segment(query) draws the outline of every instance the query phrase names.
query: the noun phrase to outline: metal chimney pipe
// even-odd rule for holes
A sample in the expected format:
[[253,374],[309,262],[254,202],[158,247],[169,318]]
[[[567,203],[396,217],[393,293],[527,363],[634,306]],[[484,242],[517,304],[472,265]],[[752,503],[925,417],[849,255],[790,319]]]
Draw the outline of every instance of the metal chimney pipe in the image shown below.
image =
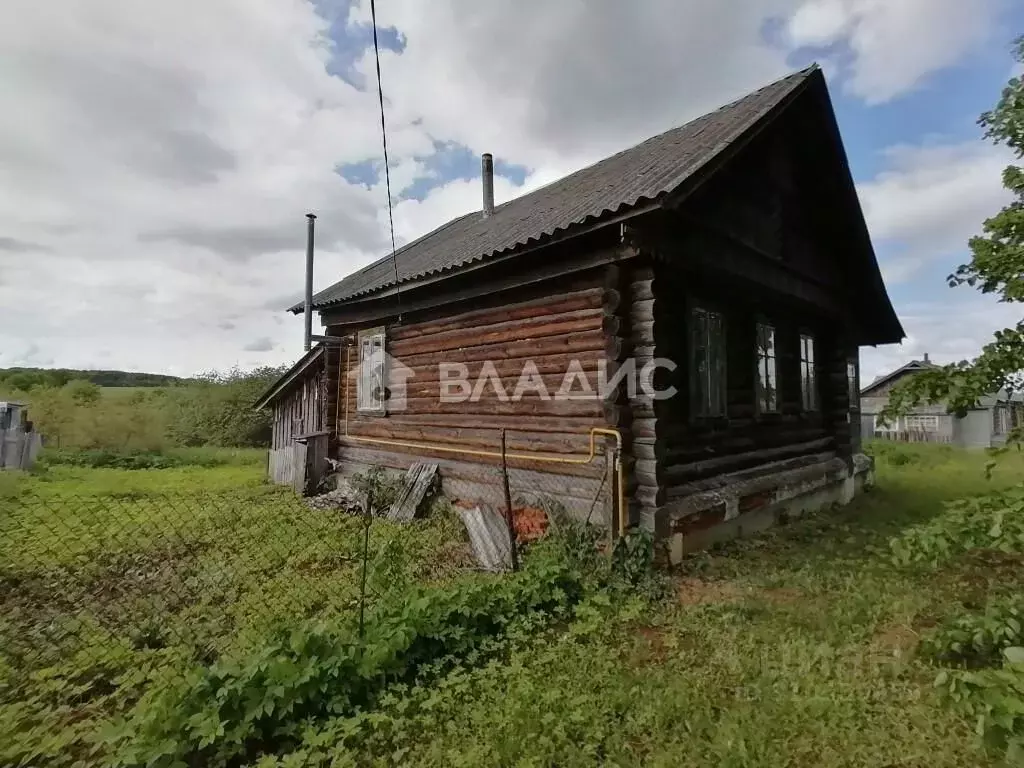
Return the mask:
[[494,208],[493,165],[493,156],[489,153],[483,153],[481,160],[483,197],[483,205],[482,212],[483,218],[487,218],[493,214]]
[[313,285],[314,245],[315,222],[316,216],[312,213],[305,214],[308,221],[306,259],[304,317],[304,351],[310,351],[312,344],[312,307]]

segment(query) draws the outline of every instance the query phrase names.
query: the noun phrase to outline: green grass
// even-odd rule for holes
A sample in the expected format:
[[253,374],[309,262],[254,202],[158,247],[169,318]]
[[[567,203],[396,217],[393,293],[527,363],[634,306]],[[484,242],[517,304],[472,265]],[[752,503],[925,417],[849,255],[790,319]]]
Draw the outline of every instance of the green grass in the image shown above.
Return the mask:
[[[98,739],[109,718],[128,710],[142,692],[168,675],[180,676],[191,667],[258,647],[276,627],[287,627],[314,616],[337,622],[355,621],[364,531],[360,519],[338,512],[309,510],[289,489],[269,486],[263,481],[265,451],[221,451],[224,464],[213,468],[186,467],[136,471],[55,466],[35,475],[2,474],[0,513],[0,765],[102,765],[107,751]],[[458,518],[441,506],[429,520],[402,527],[378,522],[371,529],[369,587],[374,600],[411,582],[443,579],[463,563]]]
[[622,610],[591,626],[542,635],[499,662],[454,673],[432,687],[395,694],[370,716],[342,720],[310,730],[306,748],[272,765],[456,765],[851,766],[984,766],[997,764],[980,747],[969,722],[943,704],[933,684],[937,670],[915,653],[920,637],[939,622],[993,595],[1019,593],[1024,582],[1021,566],[998,568],[964,559],[936,570],[896,568],[887,555],[887,540],[909,527],[941,515],[943,501],[1019,483],[1024,474],[1021,454],[1006,455],[990,480],[985,479],[986,456],[927,446],[879,446],[878,487],[844,510],[820,514],[760,536],[692,557],[674,577],[674,598],[654,608]]
[[[988,456],[940,447],[876,445],[878,486],[845,509],[822,513],[688,559],[671,577],[670,597],[650,602],[615,593],[595,595],[568,624],[537,628],[486,664],[462,664],[423,685],[392,686],[366,712],[307,723],[300,744],[253,766],[448,765],[860,766],[996,766],[974,737],[973,723],[940,700],[934,663],[916,652],[922,638],[954,618],[1023,592],[1024,566],[1013,552],[1001,558],[957,555],[935,565],[896,566],[887,545],[891,538],[944,515],[944,502],[1008,487],[1024,480],[1024,456],[1015,452],[1002,457],[989,480],[984,474]],[[0,703],[0,756],[0,765],[19,755],[25,764],[104,764],[105,748],[91,745],[110,714],[129,711],[155,658],[200,664],[258,647],[271,629],[313,615],[350,619],[356,574],[346,557],[359,549],[359,521],[307,511],[286,491],[265,486],[257,455],[237,454],[233,463],[210,469],[182,468],[135,472],[54,466],[38,477],[23,477],[7,494],[53,499],[71,493],[97,500],[96,512],[0,514]],[[461,533],[457,521],[443,513],[409,527],[374,526],[372,549],[379,553],[373,589],[400,595],[411,583],[447,578]],[[81,617],[89,647],[65,651],[28,669],[16,650],[71,616]],[[170,508],[161,501],[185,488],[193,501],[210,494],[221,501]],[[143,593],[175,597],[144,622],[153,605]],[[169,519],[178,531],[168,547],[157,522]]]

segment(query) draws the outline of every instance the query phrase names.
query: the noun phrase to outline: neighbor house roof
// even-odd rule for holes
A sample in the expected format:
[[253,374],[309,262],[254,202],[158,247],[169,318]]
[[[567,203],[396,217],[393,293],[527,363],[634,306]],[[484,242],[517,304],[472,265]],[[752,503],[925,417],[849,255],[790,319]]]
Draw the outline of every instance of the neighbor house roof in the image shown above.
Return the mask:
[[[885,375],[877,378],[861,390],[860,396],[869,396],[871,391],[905,374],[942,367],[928,360],[911,360],[911,361]],[[1018,392],[1008,393],[1004,388],[998,392],[983,396],[978,400],[977,407],[982,408],[989,408],[999,403],[1007,403],[1024,402],[1024,393]]]
[[[320,309],[396,285],[463,268],[487,258],[536,245],[571,230],[663,199],[729,147],[813,78],[824,79],[816,64],[768,85],[713,112],[650,139],[534,191],[496,207],[492,215],[485,218],[477,211],[461,216],[399,249],[394,260],[390,254],[313,296],[313,308]],[[304,309],[300,303],[290,309],[297,313]]]
[[286,372],[265,391],[253,405],[254,410],[260,410],[274,400],[294,383],[301,380],[305,372],[325,354],[325,347],[322,343],[314,346],[307,352]]
[[927,360],[912,360],[887,374],[878,377],[865,387],[861,389],[860,396],[866,396],[869,392],[906,373],[941,367]]

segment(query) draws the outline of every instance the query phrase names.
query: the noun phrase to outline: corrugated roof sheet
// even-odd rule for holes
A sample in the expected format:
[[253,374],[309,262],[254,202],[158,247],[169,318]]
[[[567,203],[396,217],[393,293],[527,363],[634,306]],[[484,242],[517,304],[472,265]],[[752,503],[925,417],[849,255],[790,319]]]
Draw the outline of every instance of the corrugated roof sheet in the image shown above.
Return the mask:
[[[534,191],[496,207],[492,216],[484,219],[479,211],[461,216],[399,249],[395,260],[389,255],[349,276],[314,296],[314,308],[321,308],[396,285],[395,264],[396,260],[399,284],[464,267],[488,257],[529,246],[567,230],[663,197],[671,192],[775,108],[819,69],[815,65],[775,82],[717,110],[657,136]],[[291,311],[302,311],[302,305],[295,305]]]

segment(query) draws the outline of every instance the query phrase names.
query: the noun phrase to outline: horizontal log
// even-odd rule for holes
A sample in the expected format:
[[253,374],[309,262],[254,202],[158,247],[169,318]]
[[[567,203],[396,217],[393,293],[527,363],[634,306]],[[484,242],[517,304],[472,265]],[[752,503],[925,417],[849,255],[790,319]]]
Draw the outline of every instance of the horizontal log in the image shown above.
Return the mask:
[[653,285],[653,279],[639,280],[635,279],[630,285],[630,291],[633,301],[654,300]]
[[[520,370],[509,376],[499,376],[498,383],[507,397],[512,398],[520,386],[524,399],[535,395],[541,383],[547,395],[554,396],[561,391],[578,398],[595,398],[599,396],[599,374],[596,370],[576,372],[568,376],[563,372],[533,376],[527,376]],[[442,382],[436,378],[429,380],[421,380],[418,376],[405,380],[405,393],[407,398],[417,398],[430,397],[439,400],[442,390]],[[493,380],[470,376],[467,380],[471,392],[481,387],[482,396],[488,400],[495,397],[495,384]],[[445,391],[451,394],[457,394],[462,390],[448,382]],[[393,382],[389,385],[394,387],[398,382]]]
[[759,464],[768,463],[798,456],[819,453],[833,446],[834,442],[831,436],[808,442],[758,450],[707,459],[686,464],[664,465],[663,476],[666,485],[670,487],[714,474],[724,474],[755,466]]
[[658,461],[651,459],[636,459],[633,469],[633,473],[640,485],[655,486],[659,485],[658,470]]
[[[543,485],[547,489],[542,491],[534,485],[534,471],[511,467],[509,472],[513,503],[519,498],[549,498],[567,505],[572,504],[589,510],[599,487],[599,479],[565,476],[552,476],[548,473],[536,472],[536,477],[544,480]],[[472,471],[450,469],[448,465],[442,467],[440,473],[443,493],[451,500],[491,506],[495,510],[505,509],[502,476],[499,468],[476,464],[472,466],[488,474],[481,475]],[[368,473],[376,467],[391,471],[396,476],[405,472],[418,458],[410,455],[388,454],[375,463],[368,463],[345,457],[338,459],[338,472],[345,477]],[[607,498],[606,492],[603,488],[599,505]],[[459,466],[454,462],[449,466]]]
[[[501,430],[466,427],[432,427],[391,423],[390,419],[379,419],[373,422],[368,421],[350,425],[349,436],[368,437],[418,443],[440,443],[448,446],[487,450],[500,450]],[[554,433],[532,433],[516,431],[505,431],[508,451],[519,451],[587,455],[590,449],[590,437],[588,432]],[[598,450],[603,450],[600,440],[597,444]]]
[[668,454],[668,448],[664,441],[659,440],[655,438],[633,438],[630,433],[629,437],[630,452],[638,459],[656,459],[663,460]]
[[602,305],[606,314],[615,313],[622,307],[622,294],[617,288],[611,287],[605,287],[603,295]]
[[666,493],[666,504],[670,500],[684,498],[693,494],[721,488],[728,483],[776,473],[811,465],[824,463],[834,459],[837,454],[833,451],[828,451],[815,454],[807,454],[788,459],[762,464],[743,470],[738,470],[733,474],[717,473],[709,477],[680,485],[669,487]]
[[[363,441],[350,437],[342,437],[337,442],[337,455],[343,460],[351,460],[366,464],[398,468],[409,465],[410,457],[431,459],[442,465],[442,476],[446,470],[463,479],[477,480],[500,476],[501,457],[481,456],[441,449],[449,447],[441,445],[411,448],[402,446],[389,446]],[[508,457],[507,462],[510,469],[529,470],[543,473],[543,484],[538,490],[548,489],[559,490],[572,485],[573,481],[560,478],[601,478],[607,470],[605,457],[601,454],[586,464],[564,462],[565,455],[549,455],[559,461],[544,461],[539,459],[545,454],[538,454],[538,460],[531,460]]]
[[612,315],[607,315],[603,318],[602,325],[602,329],[607,335],[614,336],[619,336],[624,327],[622,319],[620,317]]
[[629,343],[620,337],[610,336],[605,336],[605,340],[604,349],[607,359],[612,360],[621,360],[627,353],[630,347]]
[[653,300],[642,300],[635,303],[630,307],[629,316],[630,322],[633,324],[654,322],[655,318],[655,309]]
[[[602,350],[584,350],[568,356],[564,353],[489,361],[485,360],[472,361],[465,363],[469,380],[474,381],[480,374],[485,364],[491,361],[495,373],[504,380],[508,377],[514,382],[522,373],[526,365],[532,362],[540,375],[564,375],[572,364],[573,370],[581,369],[589,376],[597,371],[605,357]],[[406,366],[401,373],[406,376],[406,382],[438,382],[442,363],[449,360],[414,367]],[[393,386],[399,379],[398,372],[390,369],[388,379],[389,386]],[[354,371],[350,383],[350,390],[355,387]]]
[[[425,397],[407,398],[401,410],[394,404],[388,413],[419,414],[457,414],[469,416],[485,415],[506,416],[599,416],[602,412],[603,402],[598,398],[571,400],[543,400],[539,398],[526,396],[517,401],[502,402],[493,396],[486,396],[475,402],[442,402],[436,397]],[[352,414],[355,403],[350,399],[349,407]]]
[[[427,414],[393,413],[383,417],[367,417],[350,413],[349,427],[354,429],[356,424],[366,421],[376,422],[382,420],[395,423],[431,427],[475,427],[483,429],[504,429],[528,433],[539,432],[584,432],[589,434],[589,429],[604,427],[603,415],[568,417],[525,416],[521,415],[508,416],[491,413],[484,415],[478,415],[462,413],[454,414]],[[344,414],[342,414],[340,432],[344,435]]]
[[431,335],[422,335],[388,344],[389,354],[399,357],[505,343],[581,332],[601,328],[602,310],[587,309],[554,316],[543,316],[520,321],[512,321],[474,328],[464,328]]
[[637,487],[632,496],[643,508],[657,508],[663,506],[666,502],[668,498],[666,490],[662,487],[655,485],[642,485]]
[[600,286],[555,296],[547,295],[534,299],[507,304],[496,298],[493,307],[472,310],[445,317],[439,320],[408,323],[388,328],[388,339],[396,341],[471,327],[478,327],[506,321],[518,321],[575,311],[601,308],[604,291]]
[[546,337],[533,340],[519,340],[507,343],[484,345],[439,352],[402,356],[395,355],[403,364],[414,368],[422,366],[436,365],[441,362],[458,363],[467,363],[479,361],[533,358],[560,354],[567,355],[567,363],[578,352],[603,350],[606,338],[600,328],[565,335]]
[[670,425],[662,419],[658,435],[668,446],[671,463],[684,463],[698,457],[712,457],[716,455],[733,454],[760,448],[771,448],[819,439],[829,436],[822,427],[811,425],[796,426],[785,429],[775,429],[758,424],[743,430],[728,429],[712,433],[701,434],[689,431],[686,425]]
[[634,416],[632,421],[631,428],[634,439],[653,438],[657,436],[656,432],[657,426],[657,419],[653,418],[638,418]]

